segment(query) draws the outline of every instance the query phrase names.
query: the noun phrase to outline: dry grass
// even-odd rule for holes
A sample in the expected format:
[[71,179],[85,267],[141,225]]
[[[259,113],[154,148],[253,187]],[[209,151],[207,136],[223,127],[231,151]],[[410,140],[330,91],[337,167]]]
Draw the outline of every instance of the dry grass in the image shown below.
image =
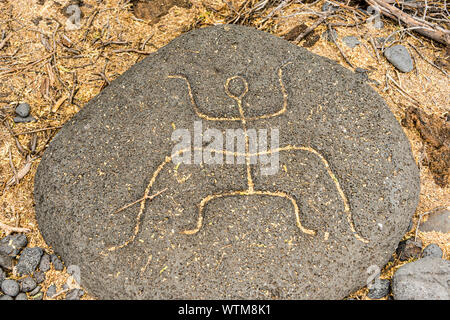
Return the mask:
[[[83,13],[81,29],[70,31],[65,29],[66,18],[61,9],[70,2],[17,0],[0,2],[0,44],[2,31],[11,34],[6,46],[0,50],[0,108],[5,114],[15,134],[33,130],[61,126],[77,112],[110,81],[116,78],[135,63],[188,30],[208,25],[229,22],[237,17],[244,22],[276,35],[282,36],[295,26],[304,23],[309,26],[318,18],[314,15],[298,13],[307,10],[320,10],[323,1],[310,5],[291,3],[268,19],[263,18],[272,12],[273,6],[251,14],[245,14],[257,1],[250,1],[238,17],[235,12],[244,1],[232,1],[234,10],[220,0],[192,1],[193,6],[189,9],[173,7],[157,24],[151,25],[134,17],[127,2],[115,0],[98,1],[86,0],[81,8]],[[375,30],[364,24],[354,27],[336,27],[340,39],[348,34],[358,36],[363,44],[351,50],[338,39],[338,44],[352,65],[371,70],[370,78],[379,82],[380,86],[372,85],[377,92],[384,97],[395,116],[400,121],[409,105],[419,106],[422,110],[442,117],[448,111],[450,88],[447,76],[424,60],[409,46],[415,62],[416,70],[407,74],[399,73],[386,61],[378,49],[379,61],[371,43],[370,38],[385,37],[400,28],[396,23],[383,19],[385,26],[382,30]],[[14,175],[9,158],[10,149],[14,166],[18,170],[24,166],[26,159],[18,150],[15,140],[4,124],[0,123],[0,213],[0,222],[31,229],[29,236],[30,245],[45,248],[51,252],[39,232],[35,218],[33,198],[33,179],[39,160],[35,159],[29,172],[18,184],[2,191],[2,184]],[[420,166],[421,184],[420,202],[414,219],[416,225],[419,214],[437,207],[450,205],[449,188],[440,188],[434,182],[432,176],[426,167]],[[401,40],[403,44],[412,43],[428,61],[445,56],[445,49],[436,46],[426,39],[405,33]],[[320,38],[309,50],[320,55],[336,60],[344,66],[349,66],[333,43]],[[28,102],[32,107],[32,114],[39,121],[25,124],[14,124],[11,120],[16,102]],[[445,258],[450,259],[449,234],[431,233],[418,233],[424,244],[438,243],[445,252]],[[410,141],[415,159],[419,164],[423,153],[423,143],[416,132],[405,130]],[[56,284],[59,291],[68,277],[67,273],[51,270],[43,286],[44,290],[52,283]],[[42,150],[56,130],[46,130],[36,133],[38,138],[37,151]],[[390,278],[395,270],[403,264],[396,260],[386,266],[382,274],[382,278]],[[344,10],[331,22],[352,22],[353,12]],[[22,146],[28,147],[33,135],[22,134],[17,137]],[[351,296],[357,299],[366,299],[367,289],[362,289]],[[402,88],[398,88],[391,82],[385,89],[386,75],[393,78]],[[326,25],[320,25],[314,32],[321,35],[326,29]],[[404,237],[414,236],[415,229]],[[83,299],[93,298],[86,294]]]

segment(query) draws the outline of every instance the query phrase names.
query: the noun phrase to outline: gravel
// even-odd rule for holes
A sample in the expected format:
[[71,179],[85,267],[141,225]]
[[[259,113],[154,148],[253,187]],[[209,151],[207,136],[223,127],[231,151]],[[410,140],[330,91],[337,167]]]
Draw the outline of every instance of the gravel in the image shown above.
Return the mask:
[[11,271],[14,265],[14,259],[10,256],[2,254],[0,254],[0,267],[4,268],[3,269]]
[[16,114],[20,117],[25,118],[29,116],[30,112],[31,109],[29,104],[27,103],[20,103],[16,108],[15,110]]
[[16,296],[15,300],[28,300],[28,298],[26,294],[24,293],[20,293]]
[[20,289],[19,285],[16,281],[11,279],[6,279],[8,280],[4,280],[1,285],[2,292],[9,296],[14,297],[18,295],[20,291]]
[[27,237],[23,234],[12,234],[14,235],[9,235],[0,240],[0,254],[10,255],[8,256],[14,257],[19,254],[19,253],[28,243]]
[[380,299],[388,295],[389,293],[390,285],[390,281],[387,279],[379,279],[379,281],[375,282],[372,287],[372,288],[369,289],[368,297],[371,299]]
[[410,54],[408,50],[402,45],[395,45],[384,50],[384,54],[388,61],[397,68],[400,72],[409,72],[413,70],[413,62]]
[[40,261],[43,251],[42,249],[38,247],[33,247],[35,248],[25,248],[19,258],[18,265],[17,263],[16,269],[18,274],[20,275],[24,275],[26,274],[31,275],[36,269]]
[[54,254],[52,254],[51,257],[51,261],[53,265],[55,270],[60,271],[62,271],[64,268],[62,261]]
[[34,296],[39,293],[42,288],[40,285],[36,286],[29,294],[30,296]]
[[29,292],[36,288],[37,284],[34,279],[29,276],[28,276],[21,280],[20,284],[21,292]]
[[44,253],[40,261],[39,266],[39,270],[43,272],[46,272],[50,270],[50,255],[49,255],[46,253]]
[[56,293],[56,286],[53,284],[49,286],[47,290],[47,294],[46,292],[47,297],[52,298]]
[[441,248],[436,244],[430,244],[423,250],[422,255],[423,258],[428,257],[433,257],[442,258],[443,256],[443,252]]
[[39,284],[45,281],[46,276],[44,272],[40,271],[36,271],[35,273],[34,271],[34,278],[37,284]]

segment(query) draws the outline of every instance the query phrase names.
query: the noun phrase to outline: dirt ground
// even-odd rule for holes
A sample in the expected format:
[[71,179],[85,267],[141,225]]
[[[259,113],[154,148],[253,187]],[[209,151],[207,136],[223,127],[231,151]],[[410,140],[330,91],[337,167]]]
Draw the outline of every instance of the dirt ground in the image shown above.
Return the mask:
[[[59,128],[107,85],[131,66],[184,32],[209,25],[225,23],[242,23],[293,40],[316,21],[324,0],[313,1],[267,1],[273,5],[258,6],[265,1],[173,0],[179,6],[170,6],[171,1],[164,0],[160,11],[154,18],[139,11],[139,6],[128,1],[110,0],[60,1],[48,0],[0,0],[0,222],[12,226],[30,229],[28,237],[31,246],[39,246],[52,252],[40,234],[35,217],[33,195],[33,179],[43,151]],[[320,55],[337,61],[345,67],[367,69],[371,85],[386,101],[410,140],[414,157],[420,168],[421,186],[420,202],[414,217],[414,227],[404,238],[414,237],[419,217],[424,221],[429,211],[450,206],[448,133],[450,113],[449,102],[450,88],[448,79],[449,67],[449,49],[411,31],[406,31],[395,21],[382,17],[384,27],[378,31],[370,22],[353,25],[356,10],[344,4],[335,16],[328,19],[339,35],[335,43],[321,36],[328,28],[322,23],[299,44]],[[384,57],[376,39],[389,37],[406,46],[413,58],[415,69],[408,73],[398,72]],[[445,258],[450,259],[450,233],[417,232],[424,245],[436,243],[443,249]],[[18,102],[28,102],[32,109],[31,113],[38,121],[27,123],[13,123],[14,109]],[[50,284],[56,284],[59,292],[69,276],[65,270],[60,272],[52,269],[42,285],[44,293]],[[395,256],[394,260],[383,269],[381,277],[388,279],[402,264]],[[357,36],[362,44],[350,50],[341,39],[349,35]],[[367,289],[363,288],[350,296],[356,299],[367,299]],[[14,179],[15,175],[22,177],[18,183]],[[93,299],[88,293],[82,299]],[[55,299],[64,298],[63,293]]]

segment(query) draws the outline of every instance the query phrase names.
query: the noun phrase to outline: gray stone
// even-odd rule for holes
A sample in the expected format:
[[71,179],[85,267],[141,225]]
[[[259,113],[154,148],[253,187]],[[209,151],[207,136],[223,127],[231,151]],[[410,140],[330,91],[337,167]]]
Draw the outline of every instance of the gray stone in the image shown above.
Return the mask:
[[20,275],[26,275],[24,274],[30,275],[35,271],[40,261],[43,251],[42,249],[38,247],[33,247],[35,248],[25,248],[21,254],[18,260],[18,262],[16,266],[17,273]]
[[375,281],[372,287],[369,289],[368,296],[371,299],[380,299],[387,296],[389,294],[390,282],[388,279],[379,279],[379,281]]
[[55,294],[56,296],[56,285],[53,284],[49,286],[47,290],[47,294],[46,292],[47,297],[52,298]]
[[[367,269],[370,265],[385,265],[403,235],[416,208],[419,191],[419,178],[408,140],[402,129],[382,98],[353,72],[328,59],[318,56],[275,36],[243,26],[222,25],[198,29],[183,35],[132,67],[94,98],[57,133],[44,154],[36,173],[35,188],[36,217],[45,240],[60,256],[67,266],[79,266],[83,286],[93,295],[103,299],[259,299],[276,297],[282,299],[342,299],[358,288],[366,285]],[[175,127],[193,133],[194,122],[202,120],[203,130],[214,128],[225,135],[227,129],[243,129],[244,119],[248,129],[279,129],[279,147],[273,173],[264,176],[260,160],[255,164],[174,164],[169,156],[178,142],[171,139]],[[166,190],[144,206],[141,215],[139,203],[115,214],[118,209],[143,197],[147,186],[149,195]],[[206,203],[199,217],[199,203]]]
[[46,277],[44,272],[40,271],[35,271],[33,275],[35,280],[37,284],[39,284],[43,282],[44,282]]
[[395,300],[450,300],[450,290],[449,286],[450,282],[450,261],[445,260],[433,257],[427,257],[416,261],[405,264],[396,271],[393,277],[392,288]]
[[441,248],[436,244],[431,244],[426,247],[425,248],[422,253],[422,257],[429,257],[429,256],[433,257],[442,258],[443,256],[443,252]]
[[0,298],[0,300],[14,300],[14,298],[8,295],[1,295]]
[[29,292],[35,289],[37,285],[36,281],[34,279],[29,276],[27,276],[20,281],[20,286],[21,292]]
[[3,282],[6,277],[6,275],[4,271],[0,268],[0,286],[2,282]]
[[46,253],[44,253],[40,261],[39,266],[39,270],[43,272],[45,272],[49,271],[51,266],[50,263],[51,262],[50,255],[49,255]]
[[439,232],[446,233],[450,232],[450,211],[446,209],[444,209],[430,215],[426,221],[421,223],[419,227],[419,230],[425,232],[429,232],[434,231]]
[[42,288],[39,284],[38,286],[29,293],[30,297],[34,296],[38,294]]
[[347,36],[343,38],[342,39],[342,40],[347,46],[351,48],[355,48],[356,46],[360,44],[360,42],[357,37],[353,36]]
[[415,259],[420,257],[422,250],[422,243],[420,239],[418,239],[415,241],[412,239],[407,239],[400,242],[396,251],[398,257],[400,261],[405,261],[411,259]]
[[12,297],[16,297],[20,290],[19,285],[15,280],[9,279],[7,279],[3,281],[1,285],[1,289],[3,293]]
[[20,117],[24,118],[28,117],[30,113],[30,109],[31,109],[29,104],[27,103],[20,103],[15,109],[16,114]]
[[65,300],[80,300],[81,295],[78,289],[71,289],[73,290],[69,290],[66,294]]
[[12,269],[14,265],[14,260],[11,256],[5,255],[0,253],[0,267],[6,270],[12,270]]
[[15,300],[28,300],[28,298],[26,294],[27,293],[20,293],[16,296]]
[[385,49],[384,54],[388,61],[397,68],[400,72],[409,72],[413,70],[413,62],[410,54],[408,50],[402,45],[395,45]]
[[0,241],[0,254],[3,254],[8,255],[14,257],[19,254],[19,253],[28,243],[26,236],[23,234],[13,234],[5,237],[1,240]]
[[24,123],[36,121],[36,118],[32,117],[34,116],[29,116],[24,118],[17,116],[18,117],[14,117],[13,120],[16,123]]
[[52,254],[51,257],[51,261],[53,265],[55,270],[60,271],[62,271],[64,268],[62,261],[54,254]]
[[384,26],[384,25],[383,21],[379,20],[373,22],[375,23],[373,24],[375,28],[379,30],[383,28]]

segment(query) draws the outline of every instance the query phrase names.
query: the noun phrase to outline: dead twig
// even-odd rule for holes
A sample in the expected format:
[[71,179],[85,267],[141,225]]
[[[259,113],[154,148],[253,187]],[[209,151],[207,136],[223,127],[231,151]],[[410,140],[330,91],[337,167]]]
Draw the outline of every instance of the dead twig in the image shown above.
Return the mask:
[[26,228],[12,227],[8,225],[1,222],[0,223],[0,230],[1,228],[4,232],[6,236],[7,236],[14,232],[21,233],[27,233],[31,231],[31,230]]
[[150,196],[145,196],[133,202],[128,204],[110,214],[112,215],[116,214],[140,202],[141,202],[146,199],[151,201],[153,199],[159,195],[167,190],[167,188],[164,189]]

